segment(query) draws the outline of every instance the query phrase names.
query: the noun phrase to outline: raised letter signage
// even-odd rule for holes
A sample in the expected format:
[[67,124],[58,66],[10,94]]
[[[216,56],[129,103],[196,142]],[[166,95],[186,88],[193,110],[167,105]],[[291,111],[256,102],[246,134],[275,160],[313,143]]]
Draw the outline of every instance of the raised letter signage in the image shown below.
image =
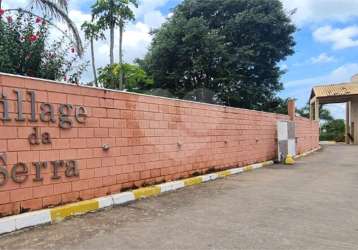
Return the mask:
[[[0,112],[0,121],[7,122],[14,120],[22,123],[27,121],[31,124],[40,122],[49,123],[58,123],[59,129],[71,129],[75,122],[82,124],[86,123],[87,111],[84,106],[74,106],[70,104],[60,104],[56,112],[53,104],[49,103],[41,103],[40,108],[40,112],[38,115],[36,108],[36,91],[29,91],[25,92],[16,89],[12,91],[16,94],[16,115],[10,116],[9,109],[9,101],[7,97],[3,92],[0,96],[0,105],[2,105],[2,115]],[[49,168],[52,174],[51,179],[58,180],[62,178],[70,178],[79,177],[79,170],[78,163],[74,160],[65,161],[61,160],[46,162],[35,162],[28,164],[21,162],[16,163],[10,168],[6,168],[7,164],[6,153],[0,153],[0,187],[4,186],[10,179],[17,184],[21,184],[27,181],[31,173],[35,173],[35,177],[31,179],[34,182],[41,182],[45,180],[42,176],[42,171]],[[40,127],[33,127],[31,134],[28,137],[28,142],[34,149],[41,144],[47,145],[52,143],[51,134],[42,130],[47,128],[42,126]],[[24,110],[31,110],[28,117],[25,116]],[[27,97],[30,102],[25,102]],[[64,168],[64,172],[59,170]],[[30,105],[27,107],[24,105]]]

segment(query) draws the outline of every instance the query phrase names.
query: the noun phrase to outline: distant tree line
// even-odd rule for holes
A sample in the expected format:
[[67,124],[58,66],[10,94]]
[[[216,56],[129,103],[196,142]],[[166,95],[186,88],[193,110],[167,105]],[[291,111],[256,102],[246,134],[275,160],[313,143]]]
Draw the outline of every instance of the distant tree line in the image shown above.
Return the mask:
[[[344,142],[345,140],[345,133],[346,127],[345,120],[341,119],[335,119],[332,115],[328,109],[326,109],[324,105],[320,105],[320,118],[321,122],[320,133],[320,140],[323,141],[329,141]],[[303,117],[308,118],[310,117],[310,109],[308,103],[306,106],[301,109],[298,109],[298,114]]]

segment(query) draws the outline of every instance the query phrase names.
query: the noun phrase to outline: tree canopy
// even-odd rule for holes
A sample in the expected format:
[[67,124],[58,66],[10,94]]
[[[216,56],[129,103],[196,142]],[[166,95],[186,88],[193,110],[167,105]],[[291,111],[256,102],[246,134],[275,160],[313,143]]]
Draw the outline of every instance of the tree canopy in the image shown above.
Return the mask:
[[[156,88],[168,89],[176,98],[184,98],[189,92],[194,93],[191,98],[198,101],[210,99],[210,102],[239,107],[261,110],[268,110],[275,106],[281,106],[285,101],[277,97],[277,93],[284,88],[279,78],[283,72],[278,67],[279,62],[293,53],[294,41],[293,34],[296,30],[289,17],[284,11],[280,0],[185,0],[174,9],[173,16],[159,29],[154,32],[154,38],[148,53],[140,63],[145,70],[153,76]],[[194,91],[199,89],[205,89],[210,91]],[[205,93],[215,93],[207,97]]]

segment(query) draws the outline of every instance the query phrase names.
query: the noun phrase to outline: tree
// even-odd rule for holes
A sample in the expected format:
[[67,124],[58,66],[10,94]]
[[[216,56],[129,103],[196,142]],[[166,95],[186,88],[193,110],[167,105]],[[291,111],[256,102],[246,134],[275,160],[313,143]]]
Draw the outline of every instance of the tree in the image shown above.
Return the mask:
[[[114,65],[114,35],[115,27],[118,26],[120,31],[119,52],[119,61],[121,65],[123,62],[123,54],[122,50],[123,44],[123,34],[124,30],[125,22],[129,20],[134,20],[134,14],[130,8],[130,4],[138,8],[138,0],[97,0],[95,4],[92,7],[92,13],[94,17],[98,19],[98,23],[101,28],[110,30],[110,65]],[[123,76],[121,76],[119,80],[119,88],[122,89],[123,87]]]
[[[320,105],[320,118],[321,122],[320,135],[320,140],[323,141],[332,141],[343,142],[345,139],[345,121],[341,119],[334,119],[334,118],[328,109],[326,109],[324,105]],[[301,116],[307,118],[311,117],[310,116],[310,111],[309,104],[306,105],[306,106],[302,108],[297,110],[297,113]]]
[[84,22],[82,26],[83,27],[81,27],[85,34],[85,38],[90,41],[91,55],[92,67],[94,78],[94,82],[96,87],[98,87],[97,71],[96,67],[94,49],[94,41],[99,39],[103,39],[105,38],[103,33],[100,28],[97,24],[93,22],[93,19],[92,22]]
[[[252,109],[264,110],[269,106],[277,101],[276,93],[284,88],[279,80],[282,72],[277,64],[293,53],[295,27],[283,10],[282,3],[278,0],[185,0],[174,9],[173,16],[158,30],[154,31],[154,38],[148,53],[142,62],[143,67],[154,79],[156,87],[170,90],[177,98],[183,98],[187,93],[199,88],[208,89],[215,93],[211,102]],[[195,99],[201,101],[199,92]]]
[[119,6],[115,6],[116,0],[97,0],[95,4],[92,7],[92,14],[94,18],[98,18],[97,24],[98,22],[99,27],[104,30],[109,29],[110,31],[110,65],[114,65],[114,32],[117,21],[116,13],[115,12],[118,7]]
[[61,31],[64,35],[69,36],[65,32],[60,29],[49,20],[46,18],[53,18],[64,22],[68,26],[71,33],[69,37],[76,47],[76,50],[79,55],[82,56],[84,50],[83,49],[82,42],[77,28],[73,21],[69,18],[68,13],[68,0],[35,0],[31,1],[30,8],[26,9],[21,8],[13,9],[1,10],[2,0],[0,0],[0,12],[4,11],[5,12],[14,12],[31,14],[37,16],[33,10],[35,5],[42,11],[43,15],[41,18],[46,21],[54,27]]
[[[133,12],[130,8],[130,4],[131,4],[137,8],[138,6],[138,0],[121,0],[122,4],[123,3],[118,11],[119,11],[119,65],[122,66],[123,64],[123,37],[124,29],[126,21],[133,21],[135,20],[135,16]],[[119,81],[119,89],[121,90],[123,89],[124,79],[124,71],[121,71],[121,73]]]
[[117,89],[117,84],[121,75],[123,70],[125,72],[124,85],[127,90],[136,92],[140,92],[146,89],[150,88],[151,85],[153,85],[153,79],[145,73],[146,72],[137,65],[133,64],[124,64],[122,65],[116,64],[112,65],[109,65],[104,68],[99,68],[99,76],[98,81],[106,88],[113,89]]
[[338,119],[336,120],[332,120],[328,121],[322,125],[321,130],[320,140],[323,141],[329,141],[344,142],[345,140],[345,121],[342,119]]
[[[85,64],[78,64],[79,56],[75,54],[72,45],[68,44],[64,38],[49,43],[49,28],[48,23],[41,19],[30,14],[21,12],[16,16],[8,16],[4,18],[0,15],[0,72],[43,78],[53,80],[61,80],[65,79],[66,81],[78,83],[81,75],[85,67]],[[72,54],[69,57],[69,52]]]
[[[331,114],[329,110],[324,107],[324,105],[320,105],[320,119],[326,121],[330,121],[334,120],[334,118]],[[297,110],[297,113],[301,116],[306,118],[310,118],[310,108],[308,103],[307,105],[302,108]]]

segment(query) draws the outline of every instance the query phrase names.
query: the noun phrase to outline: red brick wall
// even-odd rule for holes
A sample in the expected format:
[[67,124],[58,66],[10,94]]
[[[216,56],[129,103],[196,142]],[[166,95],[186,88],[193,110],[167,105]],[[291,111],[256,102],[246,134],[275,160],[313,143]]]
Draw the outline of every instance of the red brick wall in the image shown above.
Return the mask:
[[296,125],[296,132],[297,144],[296,146],[297,154],[301,154],[303,153],[319,147],[319,125],[317,122],[311,121],[308,119],[303,118],[299,117],[296,117],[295,121]]
[[[56,109],[61,104],[83,105],[88,110],[88,118],[85,124],[74,123],[74,127],[68,130],[60,129],[58,124],[22,122],[0,122],[0,151],[7,154],[7,170],[20,161],[31,166],[32,162],[62,160],[78,160],[81,176],[73,178],[63,177],[59,180],[51,180],[51,168],[42,171],[43,183],[33,182],[35,171],[31,168],[31,176],[24,184],[16,184],[11,180],[0,188],[0,216],[12,214],[103,196],[130,188],[187,177],[193,174],[204,173],[210,170],[241,166],[275,158],[277,149],[276,134],[276,124],[278,120],[288,120],[288,116],[275,114],[189,102],[68,85],[0,74],[0,91],[6,94],[10,100],[10,115],[14,118],[16,110],[14,89],[36,91],[38,111],[42,102],[53,103]],[[318,147],[318,124],[305,119],[297,118],[298,153]],[[33,127],[40,127],[41,133],[50,132],[52,139],[52,145],[29,145],[28,137]],[[26,117],[30,116],[28,95],[25,104]],[[111,146],[107,153],[102,148],[103,143]]]

